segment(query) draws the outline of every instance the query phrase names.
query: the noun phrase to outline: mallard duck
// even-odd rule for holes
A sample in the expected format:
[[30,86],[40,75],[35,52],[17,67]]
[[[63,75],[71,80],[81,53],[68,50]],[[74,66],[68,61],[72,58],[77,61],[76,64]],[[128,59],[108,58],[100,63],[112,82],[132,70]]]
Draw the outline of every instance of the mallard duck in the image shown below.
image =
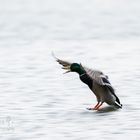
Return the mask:
[[97,110],[102,106],[104,102],[117,108],[122,108],[122,104],[120,102],[119,98],[116,96],[114,88],[112,86],[109,81],[108,76],[104,75],[103,72],[102,72],[98,70],[93,70],[86,67],[82,66],[82,64],[75,63],[71,63],[66,61],[61,60],[55,57],[56,61],[63,66],[62,69],[67,70],[65,73],[71,72],[75,72],[79,74],[79,77],[82,82],[86,84],[87,84],[90,89],[95,95],[97,99],[97,103],[94,107],[90,107],[86,109],[93,110]]

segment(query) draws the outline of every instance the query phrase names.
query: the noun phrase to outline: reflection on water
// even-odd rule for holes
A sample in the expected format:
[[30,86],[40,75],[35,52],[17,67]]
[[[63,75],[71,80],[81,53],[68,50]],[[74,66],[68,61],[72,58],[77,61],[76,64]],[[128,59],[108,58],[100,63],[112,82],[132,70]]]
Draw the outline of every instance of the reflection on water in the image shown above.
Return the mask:
[[102,108],[97,111],[99,113],[106,113],[116,111],[118,111],[118,109],[111,106],[107,106],[107,107]]

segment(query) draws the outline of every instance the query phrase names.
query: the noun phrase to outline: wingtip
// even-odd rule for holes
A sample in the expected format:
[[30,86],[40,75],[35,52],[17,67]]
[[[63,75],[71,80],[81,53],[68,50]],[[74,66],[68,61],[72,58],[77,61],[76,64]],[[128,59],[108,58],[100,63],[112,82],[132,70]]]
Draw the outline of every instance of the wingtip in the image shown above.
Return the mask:
[[51,54],[54,59],[58,62],[59,59],[55,56],[54,52],[52,50]]

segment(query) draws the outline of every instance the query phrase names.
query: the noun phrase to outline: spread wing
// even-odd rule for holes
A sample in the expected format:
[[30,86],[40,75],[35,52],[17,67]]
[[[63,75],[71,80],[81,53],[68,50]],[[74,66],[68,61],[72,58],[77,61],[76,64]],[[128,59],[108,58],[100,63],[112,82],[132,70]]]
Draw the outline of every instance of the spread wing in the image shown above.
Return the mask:
[[56,61],[63,66],[66,67],[70,66],[72,64],[70,62],[61,60],[57,58]]
[[120,101],[118,97],[116,96],[115,91],[113,87],[109,81],[108,76],[103,74],[103,72],[97,70],[93,70],[85,67],[83,67],[89,76],[96,82],[100,85],[105,86],[109,89],[112,94],[116,97],[116,101],[120,104]]
[[83,67],[88,75],[97,83],[100,85],[108,87],[111,92],[114,93],[115,93],[114,89],[110,83],[107,75],[104,75],[103,72],[96,70],[88,69],[90,68]]
[[68,67],[73,63],[70,63],[70,62],[59,59],[55,56],[53,52],[52,51],[52,56],[55,58],[58,63],[64,67]]

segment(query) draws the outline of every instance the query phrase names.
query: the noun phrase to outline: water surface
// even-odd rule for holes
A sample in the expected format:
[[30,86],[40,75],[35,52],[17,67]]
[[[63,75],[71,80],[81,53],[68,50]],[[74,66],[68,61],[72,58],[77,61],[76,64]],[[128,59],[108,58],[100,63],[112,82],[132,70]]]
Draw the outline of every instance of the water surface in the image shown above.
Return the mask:
[[[140,91],[139,87],[140,79],[140,65],[139,61],[140,57],[140,41],[138,40],[140,36],[139,1],[135,0],[133,2],[129,0],[114,1],[110,0],[103,1],[99,0],[88,1],[82,0],[73,0],[69,1],[61,0],[54,0],[50,1],[46,0],[6,0],[4,1],[0,0],[0,93],[0,139],[5,140],[53,140],[57,139],[66,140],[89,140],[93,139],[104,140],[111,139],[115,140],[122,139],[126,139],[139,140],[140,124],[140,109],[139,105],[140,99]],[[88,87],[79,80],[78,75],[74,73],[64,74],[62,69],[55,61],[51,54],[52,50],[58,58],[75,62],[80,62],[88,67],[101,70],[108,75],[112,84],[116,88],[116,93],[120,99],[123,105],[123,109],[115,110],[105,104],[100,111],[89,111],[86,108],[96,103],[95,97],[88,88]]]

